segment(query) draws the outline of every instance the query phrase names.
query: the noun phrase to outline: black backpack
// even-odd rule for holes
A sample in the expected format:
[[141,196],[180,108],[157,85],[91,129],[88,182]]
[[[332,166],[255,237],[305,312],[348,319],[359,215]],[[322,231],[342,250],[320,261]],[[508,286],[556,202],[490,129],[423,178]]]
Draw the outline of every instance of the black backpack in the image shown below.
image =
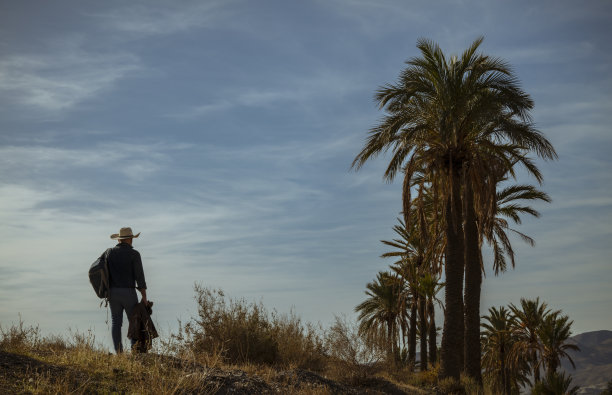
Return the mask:
[[104,299],[109,299],[109,280],[108,259],[108,255],[111,249],[109,248],[92,264],[89,270],[89,279],[96,294],[99,298]]

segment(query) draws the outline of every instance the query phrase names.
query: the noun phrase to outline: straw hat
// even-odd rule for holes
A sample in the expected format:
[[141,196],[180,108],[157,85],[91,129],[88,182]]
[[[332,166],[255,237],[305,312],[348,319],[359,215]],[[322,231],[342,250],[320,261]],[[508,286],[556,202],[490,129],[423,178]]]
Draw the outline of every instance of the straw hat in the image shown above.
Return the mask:
[[132,230],[130,227],[125,227],[121,228],[118,234],[113,234],[109,237],[112,239],[116,239],[120,240],[124,239],[135,238],[139,237],[140,233],[140,232],[134,236]]

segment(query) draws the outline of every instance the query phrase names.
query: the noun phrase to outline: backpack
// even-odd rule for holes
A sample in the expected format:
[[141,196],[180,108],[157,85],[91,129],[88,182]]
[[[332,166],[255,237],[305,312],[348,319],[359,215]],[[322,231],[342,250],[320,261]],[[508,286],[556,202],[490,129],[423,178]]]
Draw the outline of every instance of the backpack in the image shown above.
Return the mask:
[[108,259],[108,255],[111,249],[109,248],[92,264],[89,270],[89,279],[92,286],[96,294],[99,298],[108,300],[109,296],[109,280]]

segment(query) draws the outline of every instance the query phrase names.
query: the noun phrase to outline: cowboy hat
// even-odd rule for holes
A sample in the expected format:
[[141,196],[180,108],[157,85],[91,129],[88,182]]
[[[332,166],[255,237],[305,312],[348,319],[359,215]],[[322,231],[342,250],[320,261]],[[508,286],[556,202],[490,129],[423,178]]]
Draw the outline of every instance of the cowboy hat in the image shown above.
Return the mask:
[[135,238],[139,237],[140,233],[140,232],[134,236],[132,230],[130,227],[125,227],[121,228],[118,234],[113,234],[109,237],[112,239],[116,239],[120,240],[124,239]]

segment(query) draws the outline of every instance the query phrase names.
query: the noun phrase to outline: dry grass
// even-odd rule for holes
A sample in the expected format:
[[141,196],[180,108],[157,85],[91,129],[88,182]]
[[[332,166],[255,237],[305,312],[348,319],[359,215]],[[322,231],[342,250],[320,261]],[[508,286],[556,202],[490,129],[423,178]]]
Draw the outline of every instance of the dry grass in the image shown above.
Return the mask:
[[38,327],[28,326],[21,322],[6,328],[0,327],[0,393],[130,393],[147,394],[226,393],[230,388],[238,393],[334,394],[357,393],[432,394],[434,386],[443,393],[457,393],[478,394],[483,393],[472,383],[465,380],[461,383],[437,380],[437,367],[428,372],[414,373],[405,367],[384,365],[384,349],[359,336],[356,325],[341,317],[327,330],[303,322],[293,313],[284,315],[267,311],[262,304],[226,298],[222,292],[196,287],[199,314],[169,338],[156,340],[152,353],[112,355],[98,346],[91,332],[71,333],[67,336],[42,336]]
[[58,336],[42,337],[37,327],[26,326],[21,322],[6,329],[0,327],[0,350],[2,358],[2,375],[1,388],[12,392],[41,394],[56,393],[114,393],[169,394],[192,392],[203,393],[210,392],[199,378],[193,364],[167,355],[153,354],[134,355],[127,353],[119,355],[110,354],[95,346],[95,340],[91,334],[74,333],[68,340]]

